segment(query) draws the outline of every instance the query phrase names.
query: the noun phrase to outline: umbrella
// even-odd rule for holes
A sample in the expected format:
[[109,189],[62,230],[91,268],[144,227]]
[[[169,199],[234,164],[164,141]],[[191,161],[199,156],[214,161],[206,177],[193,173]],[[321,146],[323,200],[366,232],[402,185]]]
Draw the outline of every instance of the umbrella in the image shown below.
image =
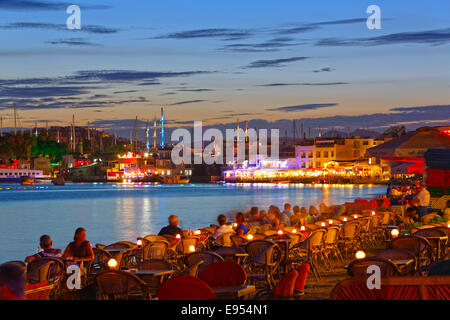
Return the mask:
[[432,127],[423,127],[399,137],[374,147],[367,149],[367,155],[371,157],[386,158],[422,158],[424,153],[430,148],[450,148],[450,136]]

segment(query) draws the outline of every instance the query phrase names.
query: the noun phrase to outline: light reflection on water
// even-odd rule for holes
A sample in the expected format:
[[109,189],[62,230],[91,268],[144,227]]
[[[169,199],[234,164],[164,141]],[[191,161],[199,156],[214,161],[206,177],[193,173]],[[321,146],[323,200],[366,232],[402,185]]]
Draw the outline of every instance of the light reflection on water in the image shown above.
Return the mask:
[[81,226],[87,229],[88,239],[92,244],[99,243],[108,244],[118,240],[128,240],[135,241],[137,237],[158,232],[167,222],[167,217],[171,214],[178,214],[182,227],[194,229],[214,223],[218,214],[224,213],[230,216],[241,210],[247,210],[253,205],[266,209],[272,204],[282,207],[285,202],[301,206],[319,205],[323,201],[327,205],[343,203],[358,198],[372,198],[385,192],[385,186],[315,186],[299,184],[292,185],[280,184],[259,184],[191,185],[132,185],[90,184],[67,184],[63,187],[50,185],[35,189],[28,187],[24,189],[19,185],[0,185],[0,262],[17,259],[23,260],[25,256],[36,252],[40,235],[47,233],[53,237],[54,247],[63,249],[72,239],[74,230]]

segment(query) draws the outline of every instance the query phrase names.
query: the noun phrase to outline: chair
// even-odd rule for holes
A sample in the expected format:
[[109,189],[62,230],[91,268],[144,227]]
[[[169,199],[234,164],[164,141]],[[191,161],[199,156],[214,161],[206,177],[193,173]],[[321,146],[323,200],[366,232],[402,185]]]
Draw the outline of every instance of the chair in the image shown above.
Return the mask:
[[237,287],[245,285],[247,279],[247,275],[244,269],[240,265],[235,262],[229,261],[224,261],[220,262],[217,262],[209,265],[200,272],[199,278],[212,287]]
[[143,299],[147,299],[151,298],[146,285],[140,278],[135,275],[125,271],[110,270],[108,271],[103,271],[96,275],[94,280],[99,290],[100,297],[105,300],[109,300],[128,299],[132,295],[138,295],[139,298]]
[[289,299],[293,297],[297,278],[298,278],[299,274],[297,270],[291,270],[284,278],[279,281],[273,289],[264,289],[258,292],[254,298],[255,299]]
[[[445,253],[445,249],[447,245],[448,238],[447,233],[437,228],[428,228],[424,229],[421,229],[414,233],[414,235],[419,236],[421,236],[427,239],[430,243],[434,254],[435,260],[440,258],[440,253]],[[441,238],[436,241],[435,242],[433,238]]]
[[178,273],[177,275],[186,275],[194,277],[198,277],[199,269],[200,265],[203,264],[203,260],[200,260],[193,265],[189,267],[183,271]]
[[203,281],[195,277],[185,275],[181,276],[173,277],[163,283],[159,289],[157,296],[159,300],[211,300],[215,298],[215,294],[213,290]]
[[422,265],[428,265],[432,260],[432,248],[430,244],[426,238],[420,236],[412,235],[410,236],[404,236],[397,238],[393,239],[390,243],[390,249],[402,249],[407,250],[414,254],[416,262],[415,269],[416,269]]
[[413,263],[405,267],[399,269],[402,275],[406,275],[410,274],[414,272],[415,260],[416,259],[415,255],[411,252],[406,250],[400,249],[389,249],[381,252],[376,255],[375,257],[392,261],[399,260],[408,260],[413,259],[414,261]]
[[231,247],[232,245],[231,237],[237,234],[234,232],[229,232],[220,236],[214,240],[214,244],[218,246],[227,247]]
[[49,300],[51,294],[55,288],[55,284],[48,284],[47,281],[43,281],[45,282],[30,284],[26,284],[25,291],[25,296],[27,300]]
[[205,268],[211,264],[219,262],[223,262],[224,260],[220,255],[214,252],[206,251],[202,251],[200,252],[194,252],[189,254],[184,258],[185,264],[189,267],[191,267],[200,261],[204,261],[203,262],[199,267],[198,272],[201,273]]
[[434,213],[428,213],[428,214],[423,215],[421,219],[424,224],[428,224],[429,222],[438,216],[438,214]]
[[274,284],[276,271],[279,271],[279,264],[281,257],[281,252],[277,244],[269,240],[255,240],[247,243],[245,247],[245,250],[248,256],[246,268],[249,279],[255,281],[263,279],[271,288]]
[[107,264],[108,262],[111,258],[112,257],[110,253],[104,250],[100,249],[96,247],[97,248],[93,248],[94,255],[94,259],[90,266],[89,274],[95,274],[101,271],[108,269]]
[[361,224],[357,221],[349,221],[351,222],[344,223],[343,227],[341,229],[341,233],[338,242],[339,246],[340,245],[344,248],[346,257],[350,256],[349,255],[349,252],[353,253],[357,250],[358,242],[358,233],[360,225]]
[[381,278],[381,289],[369,289],[367,286],[367,277],[353,277],[339,282],[332,291],[330,295],[330,300],[446,300],[450,300],[450,276],[436,276],[434,277],[385,277]]
[[334,256],[336,258],[337,262],[341,261],[342,263],[343,259],[338,247],[338,240],[340,229],[340,228],[335,226],[331,226],[327,228],[327,232],[324,241],[324,252],[331,264],[331,256]]
[[165,240],[156,240],[152,241],[149,241],[148,244],[144,245],[142,249],[142,259],[144,260],[157,259],[164,259],[169,248],[169,243]]
[[370,257],[363,259],[355,260],[350,263],[347,268],[347,273],[351,276],[367,276],[367,269],[369,266],[376,265],[380,268],[382,277],[391,276],[400,276],[401,274],[397,267],[392,261],[381,258],[375,257]]
[[130,243],[126,242],[115,242],[115,243],[108,245],[106,245],[103,249],[103,250],[114,249],[129,249],[133,247],[134,246]]
[[26,277],[28,283],[41,283],[46,281],[49,284],[57,284],[61,282],[65,273],[65,267],[64,263],[60,260],[56,258],[48,257],[44,257],[42,258],[36,259],[29,263],[27,267]]
[[224,260],[225,261],[233,261],[237,262],[241,264],[245,263],[246,254],[244,249],[242,247],[234,246],[232,247],[221,247],[215,250],[214,252],[221,256]]
[[196,237],[186,237],[181,239],[176,248],[176,250],[179,254],[184,255],[193,252],[192,250],[196,251],[200,242],[198,238]]

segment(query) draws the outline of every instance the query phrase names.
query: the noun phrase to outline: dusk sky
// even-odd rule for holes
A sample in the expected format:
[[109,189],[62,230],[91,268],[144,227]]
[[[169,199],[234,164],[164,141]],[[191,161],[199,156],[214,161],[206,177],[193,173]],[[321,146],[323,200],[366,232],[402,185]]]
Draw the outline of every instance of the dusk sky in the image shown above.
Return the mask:
[[[381,131],[391,125],[405,124],[410,129],[426,125],[449,125],[450,118],[450,0],[378,1],[267,1],[263,0],[227,1],[203,0],[127,1],[79,0],[69,3],[62,1],[0,0],[0,111],[4,127],[12,127],[12,104],[16,102],[22,127],[31,128],[36,120],[41,125],[68,125],[74,113],[78,125],[86,125],[89,120],[92,126],[119,133],[128,132],[136,116],[143,122],[150,120],[163,108],[171,126],[190,125],[193,120],[203,120],[207,126],[249,120],[256,126],[284,124],[283,119],[297,119],[307,127],[367,129]],[[72,4],[81,6],[81,30],[68,30],[66,7]],[[366,25],[367,7],[374,4],[381,8],[381,30],[369,30]]]

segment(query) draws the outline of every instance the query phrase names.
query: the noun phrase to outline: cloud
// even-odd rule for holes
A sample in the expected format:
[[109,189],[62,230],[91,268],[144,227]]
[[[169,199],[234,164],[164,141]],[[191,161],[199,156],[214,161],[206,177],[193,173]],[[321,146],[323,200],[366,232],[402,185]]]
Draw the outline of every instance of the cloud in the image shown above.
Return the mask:
[[187,100],[174,103],[170,104],[171,105],[180,105],[187,104],[196,103],[205,102],[208,100],[201,100],[197,99],[199,100]]
[[320,69],[314,70],[312,71],[316,73],[323,72],[330,72],[335,70],[329,67],[325,67]]
[[208,92],[213,91],[215,90],[204,88],[200,88],[196,89],[180,89],[176,91],[187,92]]
[[117,33],[121,30],[116,28],[111,28],[103,26],[93,25],[82,25],[80,29],[69,30],[65,24],[42,23],[40,22],[16,22],[12,23],[0,25],[0,29],[5,30],[17,30],[28,29],[65,31],[74,33],[75,32],[83,32],[93,34],[113,34]]
[[423,112],[436,111],[440,111],[444,112],[442,116],[448,115],[446,116],[450,117],[450,105],[432,105],[428,106],[423,106],[403,107],[398,107],[390,109],[390,111],[409,112]]
[[289,43],[295,40],[294,38],[286,37],[280,37],[276,38],[261,43],[245,44],[232,44],[224,46],[218,49],[222,51],[243,52],[271,52],[278,51],[282,48],[300,45],[302,43]]
[[366,38],[345,39],[335,38],[328,38],[319,40],[314,44],[317,46],[376,46],[381,45],[404,44],[419,44],[438,45],[442,45],[450,42],[450,28],[445,29],[433,30],[424,31],[394,33],[381,36]]
[[47,41],[46,43],[52,44],[55,45],[60,45],[79,46],[98,46],[100,45],[86,40],[83,38],[69,38],[67,39],[62,39]]
[[246,38],[252,35],[252,32],[248,30],[233,29],[223,28],[212,28],[208,29],[200,29],[171,33],[154,37],[151,39],[184,39],[207,38],[217,38],[225,40],[236,40]]
[[341,85],[350,84],[347,82],[324,82],[322,83],[273,83],[258,85],[260,86],[265,87],[269,87],[288,86],[326,86]]
[[[34,11],[38,10],[42,11],[65,10],[71,3],[67,2],[51,1],[53,2],[48,1],[30,0],[0,0],[0,9],[18,11]],[[83,5],[82,8],[83,10],[102,9],[108,9],[112,7],[103,5]]]
[[286,63],[290,63],[305,60],[310,58],[308,57],[293,57],[289,58],[276,59],[268,60],[258,60],[251,63],[244,68],[258,68],[277,67],[281,67],[285,66]]
[[65,96],[69,96],[85,94],[89,92],[90,87],[84,87],[62,86],[47,86],[43,87],[0,87],[0,95],[4,97],[44,97]]
[[280,107],[268,109],[266,110],[273,111],[293,112],[299,111],[308,110],[315,110],[321,108],[334,107],[338,105],[338,103],[327,103],[325,104],[307,104],[290,106]]

